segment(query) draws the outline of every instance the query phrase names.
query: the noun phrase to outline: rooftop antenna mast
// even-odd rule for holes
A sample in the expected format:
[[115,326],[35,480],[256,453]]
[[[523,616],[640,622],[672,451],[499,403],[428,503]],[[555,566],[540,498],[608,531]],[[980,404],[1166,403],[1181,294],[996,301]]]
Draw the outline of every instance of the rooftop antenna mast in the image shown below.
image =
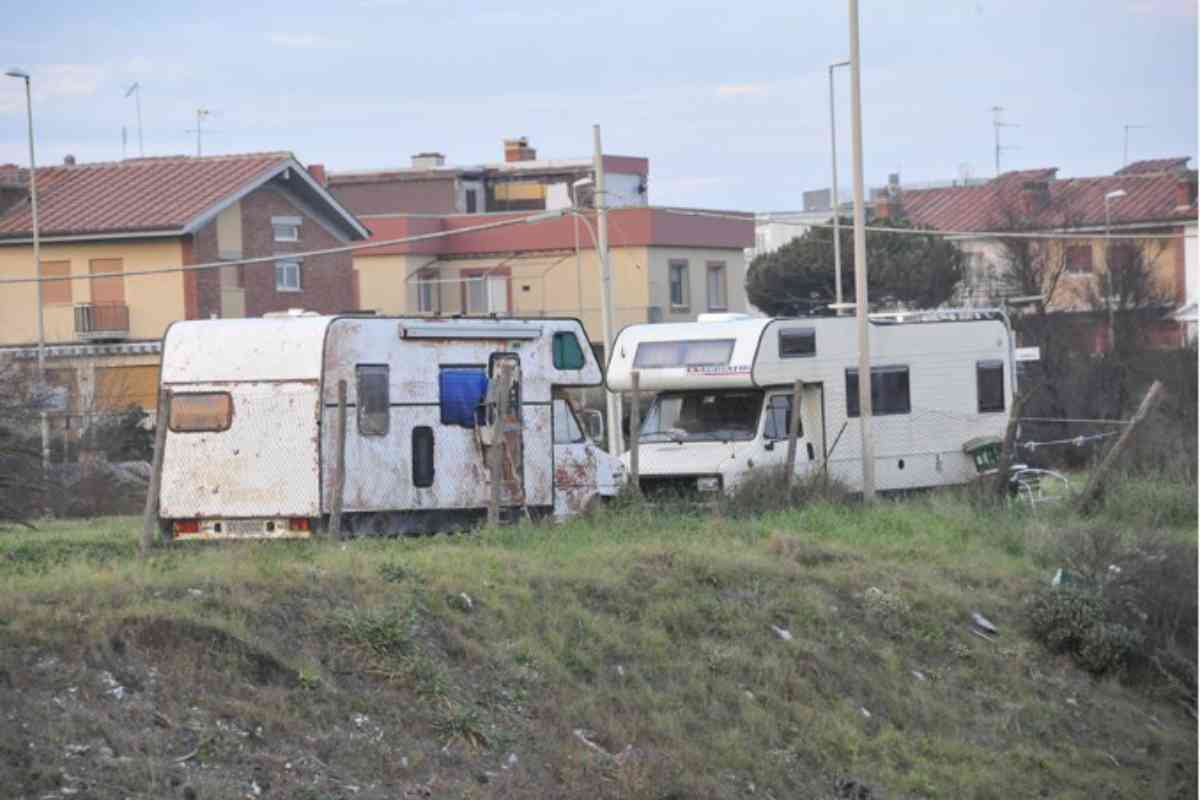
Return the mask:
[[1020,127],[1020,125],[1015,123],[1004,122],[1001,118],[1004,108],[1000,106],[993,106],[991,109],[993,116],[994,140],[994,155],[995,173],[998,177],[1000,173],[1000,167],[1001,153],[1006,150],[1014,150],[1019,148],[1015,146],[1001,145],[1001,128],[1010,127]]
[[132,94],[135,98],[137,118],[138,141],[139,147],[139,157],[144,158],[144,148],[141,107],[140,100],[140,82],[135,82],[129,86],[124,95],[127,100]]
[[122,160],[127,159],[127,149],[128,137],[127,126],[122,125],[121,131],[122,151]]
[[196,135],[196,157],[202,156],[202,145],[204,129],[204,122],[213,112],[209,109],[201,107],[196,110],[196,126],[194,130],[187,132],[194,132]]
[[1151,127],[1145,124],[1124,124],[1123,129],[1124,134],[1123,141],[1123,160],[1122,165],[1125,166],[1129,164],[1129,133],[1131,129],[1143,129]]

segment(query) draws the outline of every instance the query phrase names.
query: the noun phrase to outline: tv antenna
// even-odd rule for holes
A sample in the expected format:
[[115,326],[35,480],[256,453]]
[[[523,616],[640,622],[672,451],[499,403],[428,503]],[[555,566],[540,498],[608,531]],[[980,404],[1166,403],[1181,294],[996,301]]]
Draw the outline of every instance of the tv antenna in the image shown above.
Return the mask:
[[1124,134],[1123,141],[1123,166],[1129,165],[1129,133],[1131,129],[1145,129],[1151,126],[1144,124],[1124,124],[1123,129]]
[[132,94],[135,98],[137,117],[138,143],[139,145],[139,157],[144,157],[144,148],[141,107],[140,100],[140,82],[135,82],[125,90],[124,98],[128,99]]
[[1000,166],[1001,154],[1003,151],[1020,149],[1016,146],[1006,145],[1001,145],[1001,128],[1011,128],[1020,127],[1019,124],[1006,122],[1001,119],[1004,108],[1000,106],[993,106],[991,109],[993,116],[994,140],[994,155],[995,171],[996,175],[1000,175]]
[[215,113],[212,110],[202,107],[196,109],[196,127],[185,132],[196,134],[196,157],[202,156],[203,136],[205,132],[204,123],[209,117]]

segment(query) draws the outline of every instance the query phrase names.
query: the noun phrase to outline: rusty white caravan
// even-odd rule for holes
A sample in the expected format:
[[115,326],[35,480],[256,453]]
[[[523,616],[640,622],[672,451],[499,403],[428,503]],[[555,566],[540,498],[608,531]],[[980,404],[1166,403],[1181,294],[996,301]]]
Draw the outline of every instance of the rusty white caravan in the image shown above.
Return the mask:
[[[643,489],[729,491],[752,469],[785,464],[794,382],[802,381],[796,473],[822,468],[857,490],[862,488],[861,436],[859,426],[856,321],[851,316],[792,319],[749,318],[742,315],[714,315],[692,323],[629,326],[618,335],[607,371],[608,387],[615,391],[630,391],[632,370],[639,370],[641,390],[658,393],[640,431],[639,478]],[[1014,385],[1012,336],[1004,313],[987,310],[958,310],[870,316],[871,379],[877,489],[888,491],[964,483],[977,475],[974,459],[962,447],[975,436],[1003,436]]]
[[492,428],[479,412],[491,380],[504,371],[512,380],[500,506],[528,510],[531,514],[565,516],[585,508],[594,498],[616,494],[623,480],[622,463],[600,450],[585,433],[564,390],[600,384],[602,376],[581,324],[574,319],[415,319],[292,314],[274,318],[177,322],[163,338],[162,388],[171,392],[172,404],[163,459],[159,514],[164,533],[177,539],[304,536],[328,523],[334,493],[339,382],[347,386],[343,527],[356,534],[424,532],[462,527],[483,518],[491,493],[487,458]]

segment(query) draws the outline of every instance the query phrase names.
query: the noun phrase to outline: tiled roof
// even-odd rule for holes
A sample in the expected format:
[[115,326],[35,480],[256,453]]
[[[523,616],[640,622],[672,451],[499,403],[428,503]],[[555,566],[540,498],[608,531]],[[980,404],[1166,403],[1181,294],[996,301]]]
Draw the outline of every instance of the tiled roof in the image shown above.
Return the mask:
[[[1139,173],[1071,179],[1055,179],[1056,169],[1041,169],[1003,174],[983,185],[903,191],[899,196],[900,207],[916,226],[951,231],[984,231],[1010,228],[1014,218],[1021,218],[1023,225],[1048,228],[1102,226],[1105,222],[1105,195],[1118,190],[1126,195],[1109,203],[1112,224],[1196,220],[1197,210],[1193,192],[1190,204],[1180,204],[1179,184],[1181,180],[1195,181],[1195,173]],[[1027,214],[1023,198],[1026,186],[1039,185],[1044,188],[1043,201],[1032,214]]]
[[1169,158],[1135,161],[1116,171],[1115,175],[1149,174],[1186,171],[1186,167],[1189,157],[1175,157]]
[[[42,236],[53,236],[182,230],[197,217],[252,182],[294,160],[288,152],[263,153],[201,157],[178,156],[130,159],[126,161],[44,167],[37,170],[39,229]],[[31,209],[26,199],[0,217],[0,238],[22,238],[32,234]]]

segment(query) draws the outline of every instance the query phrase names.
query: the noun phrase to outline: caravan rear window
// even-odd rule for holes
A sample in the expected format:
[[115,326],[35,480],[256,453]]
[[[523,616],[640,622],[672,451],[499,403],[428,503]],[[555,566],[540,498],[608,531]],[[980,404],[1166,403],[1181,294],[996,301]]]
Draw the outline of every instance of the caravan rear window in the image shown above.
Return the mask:
[[358,429],[361,435],[370,436],[383,436],[388,435],[390,424],[389,369],[388,365],[356,365]]
[[696,340],[649,342],[643,342],[638,345],[634,360],[634,367],[641,369],[704,366],[720,366],[729,364],[735,343],[735,339],[720,339],[718,340]]
[[217,432],[227,430],[231,425],[233,405],[231,395],[226,392],[211,392],[207,393],[196,393],[174,394],[171,398],[169,429],[174,432]]

